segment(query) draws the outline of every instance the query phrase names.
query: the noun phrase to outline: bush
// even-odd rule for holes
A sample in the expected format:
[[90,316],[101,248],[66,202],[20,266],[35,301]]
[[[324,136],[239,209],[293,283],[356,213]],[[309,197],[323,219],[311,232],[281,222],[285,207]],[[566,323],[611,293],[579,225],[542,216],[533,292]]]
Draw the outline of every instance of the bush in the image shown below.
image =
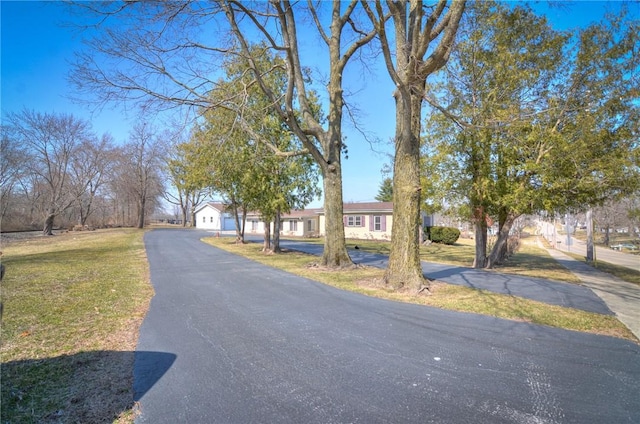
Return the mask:
[[427,227],[426,232],[429,238],[432,242],[445,244],[449,245],[453,245],[457,241],[460,236],[460,232],[457,228],[449,227],[433,226],[435,227]]

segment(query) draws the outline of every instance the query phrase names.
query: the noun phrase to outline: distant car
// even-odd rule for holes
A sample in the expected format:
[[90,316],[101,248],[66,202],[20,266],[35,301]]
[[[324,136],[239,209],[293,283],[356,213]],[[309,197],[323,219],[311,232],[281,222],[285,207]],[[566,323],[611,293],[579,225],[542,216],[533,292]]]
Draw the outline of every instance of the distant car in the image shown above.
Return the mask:
[[623,249],[632,250],[638,250],[638,246],[637,246],[633,244],[625,243],[626,244],[621,244],[611,245],[610,248],[614,250],[618,250],[619,251]]

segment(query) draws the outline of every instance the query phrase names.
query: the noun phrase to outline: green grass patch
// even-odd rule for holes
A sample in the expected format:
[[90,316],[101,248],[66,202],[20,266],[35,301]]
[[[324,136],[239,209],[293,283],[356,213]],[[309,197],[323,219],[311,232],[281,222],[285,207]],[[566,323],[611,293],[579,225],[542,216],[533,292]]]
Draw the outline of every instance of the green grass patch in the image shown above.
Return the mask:
[[537,246],[534,238],[524,238],[518,251],[503,264],[496,267],[496,271],[512,274],[526,276],[535,277],[578,284],[580,283],[579,278],[560,264],[543,248]]
[[[333,270],[325,269],[317,265],[319,258],[315,256],[296,251],[285,251],[284,253],[267,255],[261,252],[261,245],[255,243],[237,244],[232,240],[223,238],[204,238],[206,243],[270,266],[342,289],[391,300],[425,305],[462,312],[467,312],[493,316],[505,319],[529,322],[536,324],[617,337],[637,341],[634,335],[615,317],[547,304],[522,298],[438,282],[433,283],[430,295],[394,291],[387,288],[381,283],[384,270],[372,267],[359,266],[346,270]],[[357,245],[362,248],[359,240]]]
[[2,390],[2,422],[21,423],[44,422],[133,422],[132,369],[139,327],[154,291],[149,284],[148,269],[143,242],[143,231],[126,229],[68,233],[51,237],[39,237],[28,240],[11,242],[3,247],[3,262],[7,269],[2,285],[2,299],[4,310],[2,318]]
[[[606,262],[601,261],[597,261],[594,266],[598,269],[605,272],[613,275],[625,281],[630,282],[637,285],[640,285],[640,272],[633,270],[629,268],[616,265]],[[583,257],[582,260],[586,262],[586,258]]]
[[459,241],[452,245],[433,243],[426,245],[421,245],[420,250],[420,256],[423,261],[449,264],[467,267],[472,266],[475,254],[475,249],[473,244],[473,240],[463,239],[459,239]]

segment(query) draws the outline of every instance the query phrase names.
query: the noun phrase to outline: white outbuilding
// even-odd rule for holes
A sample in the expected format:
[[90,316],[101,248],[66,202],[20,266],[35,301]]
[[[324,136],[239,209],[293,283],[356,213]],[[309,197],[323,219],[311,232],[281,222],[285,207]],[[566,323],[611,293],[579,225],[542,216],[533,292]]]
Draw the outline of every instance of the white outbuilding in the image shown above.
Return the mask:
[[225,205],[221,203],[208,202],[199,206],[195,211],[196,228],[200,229],[220,231],[231,230],[235,229],[234,221],[231,215],[225,211]]

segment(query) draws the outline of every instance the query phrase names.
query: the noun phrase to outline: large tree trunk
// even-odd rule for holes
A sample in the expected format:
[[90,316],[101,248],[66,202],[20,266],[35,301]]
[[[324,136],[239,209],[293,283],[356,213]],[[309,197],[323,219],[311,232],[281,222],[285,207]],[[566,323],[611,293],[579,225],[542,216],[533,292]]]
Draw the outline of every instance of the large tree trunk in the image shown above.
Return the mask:
[[94,194],[90,193],[89,199],[88,199],[86,207],[82,207],[82,202],[80,199],[80,206],[79,204],[80,214],[80,225],[85,226],[89,216],[91,215],[92,211],[92,203],[94,198]]
[[241,242],[244,243],[245,241],[246,219],[247,221],[247,209],[246,205],[243,205],[241,209],[242,209],[242,216],[240,232]]
[[473,264],[473,268],[484,268],[487,260],[486,256],[487,240],[487,224],[483,214],[480,219],[474,219],[473,226],[474,224],[475,251],[475,255]]
[[271,228],[270,226],[271,222],[265,219],[264,224],[264,236],[263,247],[262,251],[265,253],[269,253],[272,251],[271,240]]
[[396,91],[396,140],[393,182],[393,212],[392,235],[390,251],[389,264],[385,272],[384,279],[386,285],[394,289],[406,287],[417,291],[423,287],[426,281],[423,275],[419,252],[421,188],[420,176],[419,151],[420,142],[419,138],[422,96],[413,93],[409,96]]
[[510,231],[514,223],[518,216],[511,214],[501,214],[499,221],[499,227],[498,236],[486,263],[485,268],[490,269],[496,265],[500,265],[506,258],[508,251],[508,242]]
[[187,225],[188,207],[188,205],[181,205],[181,213],[182,223],[182,227],[186,227]]
[[593,263],[595,260],[594,239],[593,236],[593,211],[591,207],[586,211],[586,238],[587,236],[586,245],[586,261],[589,263]]
[[137,228],[140,229],[144,229],[145,219],[146,198],[142,197],[140,200],[140,206],[138,211],[138,215]]
[[274,223],[273,240],[272,251],[276,253],[281,253],[280,243],[281,221],[281,211],[278,209],[275,214]]
[[44,235],[48,236],[53,235],[52,230],[53,230],[54,220],[56,215],[53,213],[49,213],[46,218],[44,222],[43,235]]
[[80,224],[83,226],[85,226],[91,211],[90,210],[90,205],[88,205],[86,212],[87,213],[81,213],[81,220]]
[[[343,143],[342,134],[342,116],[344,104],[342,85],[342,69],[340,65],[343,53],[341,49],[341,37],[332,37],[329,49],[330,60],[329,97],[328,130],[318,136],[323,148],[323,157],[315,159],[320,164],[323,180],[325,222],[325,241],[321,265],[331,268],[351,267],[353,263],[347,251],[346,246],[343,216],[343,196],[341,159]],[[335,14],[334,14],[332,26],[337,23]],[[334,3],[334,13],[338,10],[337,3]]]
[[345,236],[343,218],[343,206],[342,183],[340,162],[327,165],[328,171],[323,173],[325,225],[325,239],[322,260],[322,265],[332,268],[337,268],[351,266],[353,263],[346,249]]
[[247,218],[247,211],[243,206],[242,211],[242,218],[240,218],[238,208],[238,204],[233,200],[231,200],[231,209],[233,213],[233,218],[236,223],[236,243],[240,243],[244,244],[244,224]]
[[78,210],[79,214],[78,223],[79,225],[84,226],[86,222],[87,218],[87,215],[85,215],[81,196],[78,196],[77,203]]
[[[432,8],[419,1],[386,1],[393,21],[395,48],[395,66],[389,46],[389,38],[385,33],[386,19],[382,15],[380,2],[375,2],[378,13],[377,29],[382,46],[386,64],[397,88],[394,94],[396,101],[396,121],[393,195],[394,203],[391,250],[388,267],[384,277],[386,285],[395,289],[404,287],[421,291],[426,281],[423,275],[419,253],[421,190],[419,158],[420,159],[421,114],[427,78],[446,64],[464,6],[464,1],[452,3],[445,15],[441,15],[447,2],[440,2]],[[439,39],[433,49],[429,48],[430,42]]]

